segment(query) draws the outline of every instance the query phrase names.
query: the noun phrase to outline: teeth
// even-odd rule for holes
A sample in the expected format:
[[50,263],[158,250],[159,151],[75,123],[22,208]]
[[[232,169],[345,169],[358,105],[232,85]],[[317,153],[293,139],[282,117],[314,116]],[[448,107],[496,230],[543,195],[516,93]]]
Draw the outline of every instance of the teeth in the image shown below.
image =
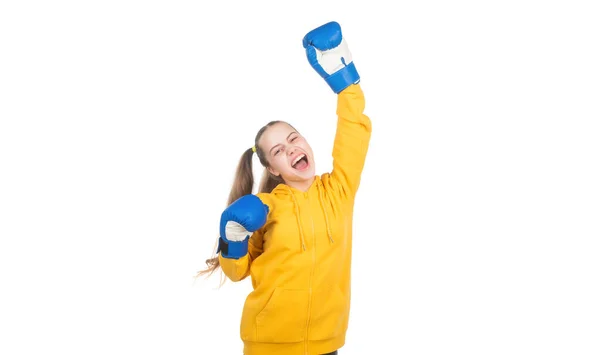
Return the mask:
[[292,163],[292,166],[296,164],[298,161],[304,157],[306,156],[303,154],[299,155]]

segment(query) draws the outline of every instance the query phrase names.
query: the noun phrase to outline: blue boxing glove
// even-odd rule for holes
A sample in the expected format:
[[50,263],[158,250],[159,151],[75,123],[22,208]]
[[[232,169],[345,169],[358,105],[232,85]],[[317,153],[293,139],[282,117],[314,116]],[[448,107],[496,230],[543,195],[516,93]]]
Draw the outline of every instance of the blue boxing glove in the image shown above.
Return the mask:
[[243,196],[235,201],[224,210],[221,216],[219,245],[217,251],[217,255],[220,251],[222,258],[238,259],[244,256],[248,253],[248,241],[253,232],[261,228],[266,222],[268,211],[268,206],[264,204],[257,195],[249,194]]
[[360,77],[355,66],[350,52],[342,33],[340,25],[336,22],[329,22],[308,32],[303,39],[303,43],[309,63],[327,83],[333,91],[337,94],[352,84],[356,84],[360,81]]

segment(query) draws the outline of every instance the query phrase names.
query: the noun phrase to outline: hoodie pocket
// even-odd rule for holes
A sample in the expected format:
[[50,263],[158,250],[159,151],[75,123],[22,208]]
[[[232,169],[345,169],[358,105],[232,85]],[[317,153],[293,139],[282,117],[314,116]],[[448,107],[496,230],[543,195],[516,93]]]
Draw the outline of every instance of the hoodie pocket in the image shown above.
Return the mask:
[[258,314],[255,320],[257,341],[271,343],[285,343],[300,342],[305,339],[307,322],[308,294],[307,290],[275,288],[274,292],[266,305]]

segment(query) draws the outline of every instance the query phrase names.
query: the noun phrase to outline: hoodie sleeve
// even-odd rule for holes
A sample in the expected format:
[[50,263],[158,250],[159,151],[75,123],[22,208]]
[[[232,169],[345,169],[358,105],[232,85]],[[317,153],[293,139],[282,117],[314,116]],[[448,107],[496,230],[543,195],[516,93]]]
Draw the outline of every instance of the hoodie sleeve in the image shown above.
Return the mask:
[[333,157],[333,168],[331,176],[339,185],[343,194],[349,197],[353,197],[358,189],[366,157],[371,136],[371,122],[369,117],[363,113],[365,106],[365,100],[363,92],[359,84],[353,84],[338,94],[337,111],[338,120],[332,155]]
[[250,273],[250,268],[252,263],[263,251],[262,244],[263,246],[263,229],[259,229],[251,235],[248,244],[248,253],[244,256],[238,259],[223,258],[219,252],[219,262],[223,272],[231,281],[236,282],[245,279]]

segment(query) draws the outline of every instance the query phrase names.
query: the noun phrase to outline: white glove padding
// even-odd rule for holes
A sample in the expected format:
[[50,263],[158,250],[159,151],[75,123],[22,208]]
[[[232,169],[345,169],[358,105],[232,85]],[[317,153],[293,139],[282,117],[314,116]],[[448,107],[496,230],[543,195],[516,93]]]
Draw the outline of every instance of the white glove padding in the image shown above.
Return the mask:
[[245,240],[245,239],[253,234],[250,232],[240,224],[234,221],[227,221],[225,228],[225,238],[230,241],[235,241],[237,242]]

